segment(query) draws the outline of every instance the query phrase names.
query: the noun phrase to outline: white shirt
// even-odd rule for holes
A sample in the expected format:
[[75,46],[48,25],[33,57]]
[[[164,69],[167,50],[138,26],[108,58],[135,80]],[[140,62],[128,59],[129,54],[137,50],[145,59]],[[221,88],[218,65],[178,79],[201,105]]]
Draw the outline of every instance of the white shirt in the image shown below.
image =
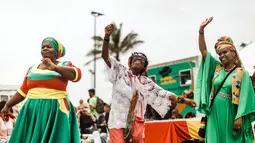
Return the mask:
[[[144,117],[146,111],[146,107],[148,103],[163,117],[167,112],[171,103],[168,96],[175,95],[174,93],[165,90],[153,82],[150,78],[143,76],[140,77],[140,82],[137,76],[134,76],[130,70],[121,64],[114,58],[110,57],[111,67],[110,69],[106,64],[108,79],[113,85],[112,94],[112,101],[108,124],[109,128],[125,128],[128,115],[131,101],[132,97],[132,93],[137,90],[138,95],[138,99],[135,110],[135,115],[140,117],[140,116]],[[132,75],[131,80],[129,74]],[[142,113],[140,112],[142,106]],[[132,79],[132,84],[130,83]]]
[[9,120],[7,122],[3,121],[3,120],[0,116],[0,136],[6,137],[11,136],[14,124],[15,121],[13,119],[9,118]]

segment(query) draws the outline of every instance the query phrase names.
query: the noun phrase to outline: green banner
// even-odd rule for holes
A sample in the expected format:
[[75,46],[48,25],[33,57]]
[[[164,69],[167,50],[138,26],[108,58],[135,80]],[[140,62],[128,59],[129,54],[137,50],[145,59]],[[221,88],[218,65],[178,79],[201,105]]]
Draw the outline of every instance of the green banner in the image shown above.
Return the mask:
[[[179,96],[182,95],[185,90],[188,90],[192,88],[193,73],[192,68],[196,67],[195,66],[195,63],[191,61],[187,62],[184,62],[176,64],[166,65],[154,68],[149,68],[148,71],[148,76],[156,83],[164,89],[172,92]],[[190,112],[195,113],[195,110],[187,106],[183,105],[177,105],[176,109],[177,108],[182,116],[184,117],[186,114]]]

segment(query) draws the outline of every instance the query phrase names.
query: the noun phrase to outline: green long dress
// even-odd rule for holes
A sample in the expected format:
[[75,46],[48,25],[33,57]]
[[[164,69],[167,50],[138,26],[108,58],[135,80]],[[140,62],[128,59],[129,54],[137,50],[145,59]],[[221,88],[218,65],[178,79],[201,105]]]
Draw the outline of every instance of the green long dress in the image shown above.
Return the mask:
[[[18,89],[18,93],[26,98],[26,100],[17,118],[16,124],[12,133],[9,143],[80,143],[80,134],[76,117],[76,113],[74,108],[67,96],[66,88],[68,83],[68,81],[62,78],[60,74],[54,71],[38,69],[39,64],[36,64],[29,69],[24,79],[22,86]],[[76,78],[72,81],[74,82],[79,80],[81,76],[81,72],[79,68],[72,66],[71,62],[60,62],[59,65],[63,66],[67,66],[75,68],[76,72]]]
[[17,123],[12,133],[11,139],[10,139],[9,143],[80,143],[80,135],[76,118],[76,114],[74,108],[69,100],[66,98],[67,103],[70,108],[69,112],[69,116],[68,116],[58,108],[60,108],[59,99],[28,99],[25,104],[22,108],[17,119]]
[[[214,93],[216,91],[228,73],[223,69],[221,69],[213,82],[214,86],[212,86],[212,83],[215,72],[216,67],[220,64],[217,60],[213,58],[209,52],[208,53],[206,59],[201,63],[199,71],[198,76],[195,93],[195,99],[198,104],[198,111],[207,115],[208,117],[206,131],[206,137],[205,139],[207,143],[252,143],[253,138],[252,133],[251,122],[253,121],[255,109],[255,97],[254,92],[250,78],[248,72],[244,70],[241,84],[239,101],[238,105],[232,104],[232,77],[236,74],[236,70],[228,77],[217,95],[216,94],[215,100],[210,110],[209,108],[210,102],[210,96],[211,88],[214,87]],[[235,132],[233,129],[235,120],[240,117],[242,117],[242,129],[240,133]]]

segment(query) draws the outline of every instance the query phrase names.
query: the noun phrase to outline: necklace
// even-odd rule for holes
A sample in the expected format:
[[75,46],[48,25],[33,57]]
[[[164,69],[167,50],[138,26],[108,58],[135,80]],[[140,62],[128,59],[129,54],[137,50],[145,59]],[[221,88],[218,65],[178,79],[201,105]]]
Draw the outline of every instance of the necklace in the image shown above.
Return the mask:
[[232,68],[228,69],[224,68],[225,71],[229,72],[235,68],[236,66],[235,64]]

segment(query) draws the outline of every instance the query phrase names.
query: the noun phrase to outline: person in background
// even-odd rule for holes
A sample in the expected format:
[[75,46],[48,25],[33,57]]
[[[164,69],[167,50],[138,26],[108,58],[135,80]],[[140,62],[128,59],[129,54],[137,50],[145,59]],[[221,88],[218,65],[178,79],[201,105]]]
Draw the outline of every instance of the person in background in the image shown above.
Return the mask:
[[80,143],[80,136],[76,114],[76,113],[72,104],[68,98],[66,89],[69,81],[78,82],[81,78],[81,70],[73,65],[71,61],[60,61],[59,58],[63,57],[66,51],[64,46],[57,40],[51,37],[47,37],[42,42],[40,47],[42,59],[28,69],[27,73],[24,78],[23,84],[17,91],[13,97],[7,102],[2,110],[2,114],[8,114],[10,108],[26,99],[26,100],[19,113],[17,119],[16,124],[9,142],[12,143],[37,143],[41,142],[54,143],[58,142],[65,143]]
[[190,112],[189,112],[183,117],[186,118],[195,118],[196,116],[194,113]]
[[84,104],[84,100],[82,99],[79,100],[79,105],[77,107],[78,110],[80,110],[81,106],[85,105]]
[[81,107],[85,105],[84,100],[82,99],[79,100],[79,105],[75,107],[76,112],[76,116],[78,116],[81,110]]
[[104,108],[105,114],[105,118],[107,126],[108,126],[109,116],[111,108],[111,105],[106,103],[105,104]]
[[103,114],[100,114],[97,121],[97,129],[99,130],[100,134],[100,136],[102,143],[107,143],[107,136],[108,138],[107,132],[108,134],[107,127],[108,129],[107,125],[108,127],[106,119],[104,112]]
[[100,113],[97,113],[96,109],[97,103],[97,99],[98,99],[95,94],[95,89],[89,89],[88,91],[90,99],[89,97],[88,102],[90,106],[90,110],[92,111],[92,114],[98,118],[99,114]]
[[[202,22],[200,26],[198,39],[199,45],[199,49],[202,55],[202,59],[198,73],[196,87],[194,96],[198,104],[198,111],[207,115],[207,119],[205,137],[205,143],[251,143],[253,139],[251,123],[254,119],[255,107],[255,96],[249,74],[243,67],[241,60],[238,55],[238,53],[231,38],[227,36],[221,36],[214,45],[215,52],[219,55],[219,61],[215,59],[207,49],[207,47],[204,34],[205,34],[204,28],[214,19],[212,17]],[[217,95],[215,91],[219,91]]]
[[181,119],[182,117],[178,110],[175,108],[171,111],[171,119]]
[[[0,123],[0,143],[1,141],[3,142],[8,141],[12,133],[12,131],[14,127],[16,121],[16,117],[12,114],[12,110],[10,108],[10,112],[7,115],[1,114]],[[1,101],[0,104],[0,109],[1,111],[4,107],[6,103],[6,101]]]
[[104,103],[104,113],[100,114],[99,115],[97,122],[97,127],[100,133],[100,137],[102,141],[102,143],[107,143],[108,141],[108,125],[109,115],[110,109],[110,105],[106,103]]
[[90,108],[88,104],[85,104],[81,106],[81,110],[78,116],[79,121],[80,125],[80,129],[81,135],[84,134],[92,134],[94,130],[95,131],[96,131],[96,127],[95,124],[97,120],[96,118],[91,112]]

